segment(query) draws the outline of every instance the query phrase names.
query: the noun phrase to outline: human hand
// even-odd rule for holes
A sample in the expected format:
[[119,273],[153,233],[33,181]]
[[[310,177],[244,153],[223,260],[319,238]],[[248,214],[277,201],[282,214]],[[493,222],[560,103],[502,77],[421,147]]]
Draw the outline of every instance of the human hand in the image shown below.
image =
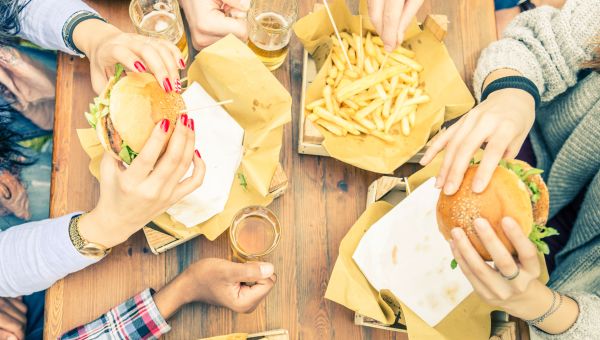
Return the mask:
[[[124,169],[122,163],[105,153],[100,170],[100,198],[98,204],[90,213],[83,216],[79,222],[81,236],[87,240],[109,247],[119,244],[185,196],[200,186],[204,178],[205,166],[197,150],[194,150],[195,137],[193,120],[184,114],[177,121],[175,128],[171,129],[169,120],[164,120],[156,125],[152,134],[141,151],[128,168]],[[182,180],[193,161],[194,166],[192,176]],[[171,130],[173,135],[169,139]],[[166,146],[166,151],[161,155]]]
[[368,6],[369,16],[377,32],[383,40],[385,49],[389,52],[393,51],[396,47],[402,43],[404,39],[404,34],[408,26],[423,3],[423,0],[368,0]]
[[90,61],[90,66],[92,85],[95,92],[100,93],[105,87],[110,77],[114,75],[114,65],[118,63],[122,64],[128,72],[143,72],[148,71],[153,74],[166,92],[181,91],[181,83],[179,75],[179,69],[185,69],[185,63],[179,50],[174,44],[163,39],[153,38],[131,33],[125,33],[113,26],[98,20],[86,20],[76,26],[73,35],[73,39],[76,46],[83,51]]
[[436,187],[443,188],[445,194],[452,195],[457,191],[473,156],[482,145],[486,143],[484,154],[472,183],[473,192],[480,193],[486,188],[499,161],[504,158],[514,158],[518,152],[534,122],[535,116],[535,105],[533,97],[527,92],[517,89],[504,89],[492,93],[486,100],[482,102],[449,128],[435,138],[420,162],[423,166],[427,164],[442,150],[446,150],[441,168],[436,181]]
[[[178,309],[185,304],[193,302],[202,302],[225,307],[240,313],[249,313],[254,310],[272,289],[276,281],[273,265],[269,263],[250,262],[246,263],[237,263],[221,259],[210,258],[201,260],[193,264],[174,280],[154,295],[154,300],[163,317],[167,319]],[[253,285],[248,285],[243,282],[253,282]]]
[[25,332],[27,321],[26,316],[27,308],[20,298],[8,298],[0,297],[0,340],[20,340],[25,339]]
[[250,7],[250,0],[181,0],[180,4],[184,11],[191,31],[192,43],[195,49],[200,50],[212,44],[228,34],[233,34],[243,41],[247,40],[248,36],[246,17],[247,12]]

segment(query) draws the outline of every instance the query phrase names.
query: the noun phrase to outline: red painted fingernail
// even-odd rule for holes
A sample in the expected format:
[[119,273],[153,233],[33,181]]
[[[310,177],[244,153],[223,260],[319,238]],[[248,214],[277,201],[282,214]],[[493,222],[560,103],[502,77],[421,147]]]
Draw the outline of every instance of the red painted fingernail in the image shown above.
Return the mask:
[[193,131],[195,130],[194,124],[194,120],[193,119],[189,119],[187,126],[189,128]]
[[177,93],[181,93],[182,89],[182,87],[180,79],[176,79],[175,83],[176,85],[176,91]]
[[179,59],[179,63],[182,69],[184,69],[186,66],[185,61],[183,59]]
[[181,123],[186,126],[187,126],[188,120],[188,115],[186,114],[182,114],[181,117]]
[[202,158],[200,153],[196,148],[195,153],[195,155],[199,158],[201,159]]
[[137,71],[141,72],[145,72],[146,70],[145,66],[139,61],[137,61],[134,63],[134,67],[135,67]]
[[170,121],[167,119],[163,119],[160,126],[161,128],[165,133],[168,132],[170,125]]
[[163,82],[163,86],[166,92],[171,92],[173,89],[170,80],[167,78],[165,78]]

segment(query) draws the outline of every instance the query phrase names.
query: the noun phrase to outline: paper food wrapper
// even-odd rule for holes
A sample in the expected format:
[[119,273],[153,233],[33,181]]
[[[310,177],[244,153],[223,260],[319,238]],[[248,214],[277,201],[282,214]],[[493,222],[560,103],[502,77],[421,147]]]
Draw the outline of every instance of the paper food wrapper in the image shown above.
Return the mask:
[[[233,98],[234,102],[225,106],[226,110],[244,130],[243,153],[240,165],[232,184],[228,199],[223,211],[217,214],[204,223],[188,228],[184,225],[175,221],[166,212],[153,221],[167,232],[179,238],[203,234],[210,240],[214,240],[228,228],[233,217],[238,210],[249,205],[268,205],[273,199],[269,194],[270,183],[278,165],[283,135],[283,126],[291,120],[291,98],[289,93],[244,43],[233,36],[229,35],[204,50],[197,55],[188,72],[188,83],[198,82],[214,100],[219,101]],[[83,148],[90,158],[90,170],[95,177],[99,178],[99,166],[103,151],[93,129],[77,130]],[[246,186],[241,183],[241,177],[245,178]]]
[[[394,207],[383,200],[370,205],[353,226],[341,242],[338,256],[326,291],[325,298],[340,304],[356,312],[385,324],[392,324],[396,318],[391,306],[385,301],[390,299],[392,294],[388,291],[379,292],[372,287],[352,258],[355,251],[360,241],[369,228]],[[409,339],[439,339],[464,340],[468,335],[468,339],[489,339],[491,329],[490,312],[499,309],[488,305],[482,301],[476,293],[472,293],[435,327],[431,327],[398,299],[394,302],[400,305],[407,330]],[[407,179],[413,190],[430,178],[435,176],[439,171],[443,157],[441,153],[429,164]],[[548,282],[548,275],[543,255],[539,254],[539,258],[542,265],[542,273],[539,280],[543,282]]]
[[[324,137],[323,146],[332,157],[344,162],[369,171],[389,174],[407,161],[425,146],[430,137],[439,130],[443,122],[457,117],[468,111],[475,103],[473,98],[457,70],[444,45],[428,30],[422,31],[414,21],[406,34],[405,45],[416,53],[416,59],[424,68],[420,75],[425,91],[430,97],[431,101],[418,107],[415,126],[408,137],[396,132],[394,143],[384,142],[375,136],[337,136],[317,125],[317,127]],[[306,49],[316,59],[318,67],[323,64],[323,60],[330,57],[331,41],[330,37],[334,30],[324,9],[305,16],[294,25],[294,31]],[[367,14],[359,16],[352,16],[344,0],[336,0],[330,4],[332,14],[339,30],[360,34],[373,30]],[[325,85],[330,63],[325,63],[306,92],[306,104],[320,98]],[[360,31],[362,19],[363,32]],[[361,8],[367,7],[361,3]]]
[[[192,227],[206,221],[223,210],[228,200],[230,191],[242,158],[242,144],[245,130],[220,106],[216,102],[198,83],[193,82],[182,95],[187,108],[196,108],[214,105],[205,109],[188,111],[189,118],[194,120],[196,128],[195,139],[195,147],[200,153],[205,164],[205,172],[203,184],[193,192],[187,195],[166,211],[175,220],[188,227]],[[185,177],[191,176],[194,168],[192,164]]]

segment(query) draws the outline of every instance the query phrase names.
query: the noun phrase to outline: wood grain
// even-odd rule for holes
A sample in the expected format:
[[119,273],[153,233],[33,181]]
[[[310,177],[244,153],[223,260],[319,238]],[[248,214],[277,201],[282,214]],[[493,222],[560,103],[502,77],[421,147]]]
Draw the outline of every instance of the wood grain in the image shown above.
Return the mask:
[[[368,329],[353,325],[353,312],[323,299],[327,283],[337,255],[340,241],[364,209],[368,184],[379,176],[330,159],[297,154],[298,142],[297,115],[301,91],[302,49],[296,39],[292,38],[288,60],[274,74],[292,94],[294,119],[285,129],[281,162],[289,180],[288,191],[271,205],[283,227],[281,245],[270,259],[277,269],[278,283],[264,303],[251,315],[237,315],[223,308],[199,304],[187,305],[169,321],[172,328],[166,339],[194,339],[225,334],[234,331],[251,333],[280,328],[288,330],[291,339],[407,339],[405,334]],[[146,287],[158,289],[182,271],[192,262],[205,257],[231,258],[227,238],[223,236],[212,242],[200,237],[158,256],[151,254],[140,231],[100,263],[78,273],[73,274],[55,284],[47,293],[45,338],[50,339],[75,326],[89,321]],[[73,211],[93,208],[98,196],[98,187],[87,168],[88,161],[76,138],[75,129],[86,126],[82,113],[94,95],[91,88],[87,61],[60,54],[58,68],[54,163],[51,208],[52,217]],[[446,41],[450,54],[464,78],[469,84],[480,50],[496,37],[492,0],[427,0],[419,13],[420,19],[430,13],[447,15],[450,21]],[[126,9],[128,1],[97,1],[88,2],[110,21],[125,30],[132,31]],[[299,1],[300,15],[305,15],[314,5],[314,0]],[[417,169],[415,165],[408,165],[396,171],[396,176],[404,176]],[[356,9],[358,0],[347,1]]]

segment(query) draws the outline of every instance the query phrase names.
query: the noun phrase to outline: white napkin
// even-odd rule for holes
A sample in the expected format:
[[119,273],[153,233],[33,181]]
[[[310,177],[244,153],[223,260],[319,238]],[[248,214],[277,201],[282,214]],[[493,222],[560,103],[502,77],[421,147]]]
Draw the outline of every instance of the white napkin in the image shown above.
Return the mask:
[[449,245],[438,229],[436,218],[437,199],[440,191],[434,187],[435,178],[431,178],[420,186],[372,226],[363,237],[353,255],[354,260],[370,283],[377,290],[388,289],[403,303],[433,328],[474,290],[459,268],[451,269],[452,254]]
[[[201,110],[188,112],[188,116],[194,120],[196,135],[195,146],[199,151],[206,166],[206,171],[203,184],[166,211],[170,216],[187,227],[192,227],[206,221],[224,210],[238,168],[242,158],[244,130],[220,105]],[[209,106],[217,102],[195,81],[182,95],[187,108],[195,108]],[[191,166],[185,177],[191,176],[193,168]]]

